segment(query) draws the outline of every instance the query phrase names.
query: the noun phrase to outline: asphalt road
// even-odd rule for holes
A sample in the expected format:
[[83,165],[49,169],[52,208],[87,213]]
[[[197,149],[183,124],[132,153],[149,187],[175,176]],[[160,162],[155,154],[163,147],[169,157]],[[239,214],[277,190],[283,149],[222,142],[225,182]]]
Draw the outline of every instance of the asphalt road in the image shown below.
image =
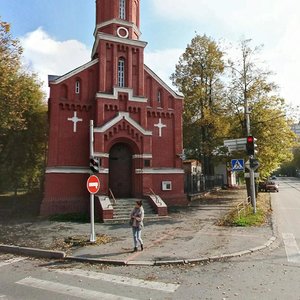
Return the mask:
[[279,299],[300,300],[300,261],[299,242],[300,180],[284,178],[278,179],[280,186],[280,193],[272,193],[272,201],[278,233],[278,242],[274,243],[270,249],[247,256],[209,264],[195,264],[175,266],[157,266],[153,267],[135,266],[118,267],[72,263],[64,263],[56,261],[35,260],[4,255],[0,256],[0,300],[5,299],[110,299],[157,299],[162,300],[181,299]]
[[279,178],[278,180],[280,192],[272,195],[274,214],[278,228],[278,232],[283,241],[285,248],[287,256],[289,262],[293,262],[300,263],[299,244],[300,246],[300,180],[292,178]]

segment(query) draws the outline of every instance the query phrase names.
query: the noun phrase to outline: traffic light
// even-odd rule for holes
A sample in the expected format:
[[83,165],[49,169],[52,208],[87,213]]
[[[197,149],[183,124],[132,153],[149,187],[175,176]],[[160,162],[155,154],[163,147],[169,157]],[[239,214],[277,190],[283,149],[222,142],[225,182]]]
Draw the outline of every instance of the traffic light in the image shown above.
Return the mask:
[[256,139],[252,136],[248,136],[247,138],[246,145],[247,154],[250,156],[255,154],[256,151],[255,150],[256,146],[255,141],[256,143]]
[[100,165],[100,159],[95,157],[91,157],[90,160],[90,170],[94,173],[99,173]]

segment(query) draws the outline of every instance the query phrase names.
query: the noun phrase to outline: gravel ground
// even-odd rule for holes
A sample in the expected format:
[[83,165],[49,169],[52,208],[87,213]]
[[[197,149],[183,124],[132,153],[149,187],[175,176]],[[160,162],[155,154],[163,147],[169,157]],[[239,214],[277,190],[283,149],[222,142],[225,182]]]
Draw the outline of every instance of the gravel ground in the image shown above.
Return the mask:
[[[20,217],[20,213],[18,210],[15,216],[12,212],[8,218],[1,218],[0,223],[0,243],[36,248],[45,249],[62,250],[67,251],[71,248],[82,247],[89,243],[90,223],[55,222],[39,218],[38,216],[29,216]],[[220,190],[193,202],[187,207],[174,207],[170,209],[169,214],[170,218],[167,220],[152,222],[145,226],[152,226],[153,231],[162,226],[164,230],[179,228],[188,232],[201,228],[201,226],[216,226],[218,220],[211,218],[211,214],[209,209],[203,210],[201,205],[205,204],[211,206],[216,210],[220,206],[219,218],[221,218],[233,208],[239,202],[246,198],[246,194],[245,190]],[[128,234],[128,224],[120,224],[112,225],[97,223],[95,232],[102,233],[97,235],[97,244],[103,244],[112,243],[117,240]]]

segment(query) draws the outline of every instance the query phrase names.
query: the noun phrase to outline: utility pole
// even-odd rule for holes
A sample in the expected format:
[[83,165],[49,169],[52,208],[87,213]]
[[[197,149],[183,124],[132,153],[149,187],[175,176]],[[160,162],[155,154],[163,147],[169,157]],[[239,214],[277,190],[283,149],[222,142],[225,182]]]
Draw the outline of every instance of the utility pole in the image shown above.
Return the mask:
[[[256,214],[256,203],[255,184],[255,178],[254,169],[251,163],[251,162],[254,158],[254,147],[253,149],[253,153],[249,153],[248,151],[250,165],[249,169],[250,183],[250,190],[251,202],[253,209],[253,213]],[[247,137],[250,137],[251,136],[250,117],[250,113],[247,96],[245,94],[245,109],[246,127],[246,131]],[[254,143],[254,137],[253,139],[253,145]]]
[[[90,221],[91,229],[90,242],[94,243],[95,242],[96,242],[95,232],[94,211],[94,193],[90,193]],[[93,120],[90,120],[90,156],[91,158],[94,157],[94,125]]]

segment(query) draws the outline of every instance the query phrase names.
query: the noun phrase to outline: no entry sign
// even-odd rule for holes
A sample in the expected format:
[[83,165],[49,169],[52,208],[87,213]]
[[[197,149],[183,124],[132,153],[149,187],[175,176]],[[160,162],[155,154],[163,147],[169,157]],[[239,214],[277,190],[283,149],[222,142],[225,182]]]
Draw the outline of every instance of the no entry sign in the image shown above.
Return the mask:
[[93,175],[92,175],[88,178],[87,183],[87,188],[90,194],[95,194],[99,191],[100,187],[100,182],[97,176]]

